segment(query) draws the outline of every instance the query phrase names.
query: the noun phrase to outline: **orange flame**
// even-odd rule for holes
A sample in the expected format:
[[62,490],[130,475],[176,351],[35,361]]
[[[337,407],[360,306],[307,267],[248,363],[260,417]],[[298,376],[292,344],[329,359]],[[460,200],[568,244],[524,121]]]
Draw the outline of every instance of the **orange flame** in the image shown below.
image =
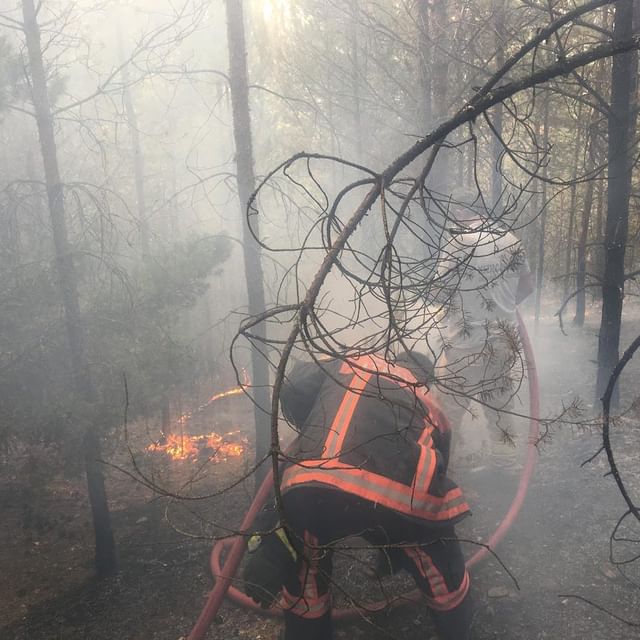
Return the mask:
[[225,397],[236,395],[243,393],[243,387],[238,386],[230,389],[226,391],[217,393],[213,395],[206,401],[202,407],[203,408],[207,406],[215,401]]
[[[221,435],[215,432],[210,434],[193,436],[185,435],[184,430],[191,418],[205,409],[214,402],[220,399],[244,393],[245,387],[250,385],[250,379],[247,372],[243,367],[241,384],[225,391],[213,394],[208,400],[193,411],[186,412],[176,419],[176,423],[179,433],[169,433],[161,442],[153,443],[147,447],[147,451],[164,452],[173,460],[182,460],[195,459],[208,450],[214,450],[209,459],[218,461],[242,455],[247,443],[246,437],[234,442],[225,441]],[[227,436],[237,436],[238,431],[225,434]]]
[[[153,443],[146,448],[149,451],[166,453],[172,460],[194,460],[202,456],[206,455],[209,461],[220,462],[232,457],[237,457],[243,454],[247,444],[246,438],[237,439],[239,431],[227,433],[223,436],[215,432],[210,434],[189,436],[184,434],[169,434],[164,442]],[[230,441],[229,437],[233,437],[235,441]]]
[[176,421],[178,425],[183,426],[192,418],[194,414],[198,414],[210,406],[214,402],[220,399],[244,393],[246,387],[250,386],[250,379],[246,370],[244,367],[241,371],[242,375],[242,381],[240,385],[231,388],[226,391],[215,393],[207,400],[193,411],[187,412],[181,416]]

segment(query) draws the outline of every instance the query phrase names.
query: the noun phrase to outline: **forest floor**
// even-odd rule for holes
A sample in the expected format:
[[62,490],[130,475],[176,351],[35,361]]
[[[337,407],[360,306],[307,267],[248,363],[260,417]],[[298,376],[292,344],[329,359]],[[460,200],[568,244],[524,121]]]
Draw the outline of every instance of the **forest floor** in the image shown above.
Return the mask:
[[[18,463],[10,460],[0,466],[0,637],[4,640],[177,640],[190,631],[213,584],[208,562],[212,536],[224,533],[220,525],[237,526],[251,499],[252,479],[219,496],[187,501],[160,496],[120,470],[107,468],[107,482],[119,555],[119,574],[98,583],[92,577],[92,532],[85,488],[80,478],[61,478],[38,498],[37,509],[25,529],[25,478],[18,473]],[[475,610],[472,640],[496,638],[583,640],[637,639],[639,631],[581,599],[586,599],[616,615],[640,623],[640,565],[632,562],[621,571],[609,562],[610,534],[626,507],[611,478],[603,477],[608,468],[602,455],[586,466],[580,465],[601,446],[599,430],[564,426],[553,429],[553,437],[539,448],[538,464],[521,514],[497,552],[513,578],[494,560],[486,560],[472,569]],[[551,316],[542,318],[538,331],[531,329],[540,373],[543,416],[553,416],[579,396],[588,410],[595,378],[596,316],[581,332],[570,327],[564,336]],[[157,435],[150,426],[130,425],[130,442],[141,471],[158,485],[191,497],[209,495],[245,473],[253,453],[248,445],[244,455],[201,466],[199,461],[172,461],[145,448]],[[460,477],[474,513],[458,530],[463,539],[485,539],[501,519],[515,492],[516,479],[503,480],[498,487],[485,473]],[[337,626],[336,638],[424,640],[435,636],[426,610],[415,606]],[[276,640],[280,624],[225,602],[206,638]],[[640,498],[638,459],[640,427],[637,414],[630,414],[613,429],[613,441],[621,471],[637,503]],[[243,398],[222,399],[213,414],[202,414],[199,429],[225,432],[250,422],[251,410]],[[339,561],[336,578],[359,596],[372,595],[354,562]],[[640,354],[622,380],[623,398],[640,388]],[[638,528],[623,533],[637,542],[615,544],[617,557],[631,557],[638,553]],[[122,445],[110,460],[133,472],[129,454]],[[640,328],[639,322],[627,322],[622,343],[628,344]],[[400,576],[386,587],[394,591],[411,586]],[[473,544],[464,547],[471,556]]]

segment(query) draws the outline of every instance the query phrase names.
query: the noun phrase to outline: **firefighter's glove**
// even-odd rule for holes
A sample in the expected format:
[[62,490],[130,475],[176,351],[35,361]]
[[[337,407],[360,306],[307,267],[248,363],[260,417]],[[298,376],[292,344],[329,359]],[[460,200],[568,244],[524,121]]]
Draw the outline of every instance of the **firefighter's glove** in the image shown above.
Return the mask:
[[248,542],[249,557],[244,572],[245,592],[258,604],[265,609],[269,608],[275,601],[285,582],[290,576],[295,574],[298,556],[284,529],[280,527],[274,531],[264,536],[253,535]]

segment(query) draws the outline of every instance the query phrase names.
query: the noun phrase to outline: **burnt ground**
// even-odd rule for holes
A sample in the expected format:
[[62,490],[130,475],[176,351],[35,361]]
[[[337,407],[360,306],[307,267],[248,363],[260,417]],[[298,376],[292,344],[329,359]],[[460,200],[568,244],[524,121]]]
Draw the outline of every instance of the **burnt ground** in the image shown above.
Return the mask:
[[[211,535],[222,532],[218,525],[237,526],[249,502],[252,482],[242,483],[220,497],[188,502],[162,498],[117,470],[108,470],[108,486],[121,567],[118,575],[98,583],[92,577],[92,536],[85,491],[81,479],[61,477],[39,497],[36,514],[25,528],[25,480],[18,460],[10,459],[0,466],[0,637],[4,640],[114,640],[176,640],[189,632],[213,583],[208,566]],[[541,447],[537,466],[522,513],[497,551],[518,585],[495,560],[486,560],[471,571],[476,608],[472,640],[495,638],[625,640],[640,637],[640,630],[622,623],[579,598],[587,599],[612,613],[640,623],[640,565],[629,563],[622,573],[609,562],[609,537],[625,506],[611,478],[603,477],[607,469],[603,457],[581,468],[581,463],[600,447],[600,432],[564,426],[553,429],[552,438]],[[531,331],[538,355],[544,415],[548,417],[580,395],[588,411],[595,375],[595,317],[583,332],[570,329],[564,337],[550,318],[543,318],[538,332]],[[206,466],[196,482],[186,483],[199,463],[166,461],[161,455],[142,452],[149,439],[145,426],[134,425],[132,441],[142,470],[161,485],[196,495],[210,493],[243,474],[252,454]],[[515,482],[478,472],[462,479],[475,513],[460,529],[461,538],[482,538],[499,522],[515,490]],[[338,626],[337,638],[400,638],[414,640],[434,637],[426,610],[417,606]],[[278,623],[225,603],[207,637],[275,640],[280,632]],[[624,477],[636,498],[640,498],[639,458],[640,422],[631,413],[614,428],[614,445]],[[362,567],[351,559],[338,560],[337,578],[345,589],[358,598],[373,594]],[[251,414],[241,399],[224,400],[226,426],[247,424]],[[640,387],[640,362],[634,362],[622,381],[624,398]],[[618,557],[633,557],[640,547],[634,542],[614,546]],[[629,322],[622,342],[627,345],[640,328],[640,322]],[[395,594],[409,584],[398,576],[385,587]],[[121,446],[111,460],[132,469],[126,454]],[[627,537],[639,538],[637,529],[625,531]]]

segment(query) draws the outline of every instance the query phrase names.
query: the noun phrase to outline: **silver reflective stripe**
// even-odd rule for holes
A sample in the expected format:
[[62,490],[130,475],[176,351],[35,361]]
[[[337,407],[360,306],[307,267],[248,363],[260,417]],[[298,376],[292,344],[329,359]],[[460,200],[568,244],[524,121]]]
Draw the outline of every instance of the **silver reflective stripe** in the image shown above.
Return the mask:
[[[367,499],[384,504],[398,510],[408,513],[418,511],[433,515],[459,507],[466,506],[465,500],[461,493],[457,496],[439,498],[428,494],[425,490],[412,492],[411,488],[370,472],[364,472],[359,469],[347,469],[343,468],[329,469],[318,468],[309,470],[309,461],[305,461],[306,467],[290,467],[284,474],[282,487],[283,491],[293,486],[313,481],[330,486],[335,486],[349,492],[356,493]],[[313,461],[320,466],[327,461]],[[366,473],[370,478],[361,477]],[[350,491],[349,486],[356,490]]]

